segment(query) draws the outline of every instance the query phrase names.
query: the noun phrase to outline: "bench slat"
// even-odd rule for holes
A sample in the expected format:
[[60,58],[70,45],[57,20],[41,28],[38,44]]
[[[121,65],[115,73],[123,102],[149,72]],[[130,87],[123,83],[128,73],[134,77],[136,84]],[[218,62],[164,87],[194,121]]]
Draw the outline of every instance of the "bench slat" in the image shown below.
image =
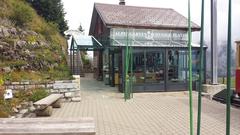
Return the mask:
[[63,95],[61,94],[52,94],[34,103],[34,105],[39,106],[39,105],[48,106],[53,103],[57,100],[61,98]]
[[25,118],[23,119],[0,119],[0,135],[23,135],[27,134],[36,135],[47,135],[45,134],[52,135],[70,135],[74,134],[85,135],[95,135],[95,126],[93,118],[85,118],[65,119],[50,119],[40,118],[42,119],[36,118]]

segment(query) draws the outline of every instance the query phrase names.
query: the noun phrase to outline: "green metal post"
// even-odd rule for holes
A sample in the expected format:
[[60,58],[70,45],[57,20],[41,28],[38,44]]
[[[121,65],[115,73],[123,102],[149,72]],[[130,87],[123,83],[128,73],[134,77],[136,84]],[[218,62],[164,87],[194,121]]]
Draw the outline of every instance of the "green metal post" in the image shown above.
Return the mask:
[[131,43],[130,47],[131,45],[130,50],[130,72],[131,76],[130,87],[131,98],[133,98],[133,52],[132,41]]
[[232,19],[231,16],[231,9],[232,11],[231,6],[232,8],[231,4],[232,4],[231,0],[229,0],[229,4],[228,19],[228,33],[227,50],[227,95],[226,100],[227,98],[226,104],[227,102],[226,109],[226,135],[230,135],[230,117],[231,109],[230,111],[231,103],[231,94],[232,96],[231,87],[231,48],[232,50],[231,45],[231,22],[232,24],[231,19]]
[[125,62],[125,92],[124,96],[125,98],[125,102],[128,98],[129,100],[129,77],[128,73],[129,69],[129,49],[128,42],[129,38],[128,40],[129,36],[128,38],[129,34],[128,36],[128,29],[127,32],[127,37],[126,42],[127,40],[126,47],[125,59],[126,57]]
[[202,91],[203,75],[203,68],[204,64],[203,60],[204,62],[203,54],[204,34],[204,0],[202,0],[201,19],[201,30],[200,45],[200,66],[199,81],[199,85],[198,100],[198,112],[197,127],[197,135],[200,135],[201,131],[201,110],[202,106],[201,108],[202,104]]
[[192,40],[191,25],[191,5],[190,0],[188,0],[188,46],[189,56],[188,54],[189,60],[188,59],[189,64],[188,62],[189,70],[189,83],[188,87],[189,93],[189,104],[190,120],[190,135],[193,135],[193,115],[192,100],[192,49],[191,44]]

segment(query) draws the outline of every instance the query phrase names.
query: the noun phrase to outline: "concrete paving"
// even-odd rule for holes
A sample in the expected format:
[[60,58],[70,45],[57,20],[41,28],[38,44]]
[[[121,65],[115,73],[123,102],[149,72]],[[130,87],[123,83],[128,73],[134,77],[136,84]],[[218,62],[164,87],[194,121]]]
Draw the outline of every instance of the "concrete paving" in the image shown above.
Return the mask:
[[[188,96],[187,92],[173,92],[169,93],[164,92],[160,93],[138,93],[134,94],[134,98],[126,102],[123,100],[123,94],[118,92],[117,88],[113,88],[105,85],[101,82],[95,80],[90,76],[86,74],[86,78],[81,78],[81,92],[82,102],[65,102],[62,108],[54,110],[52,117],[66,118],[92,117],[95,119],[97,135],[189,135],[189,115]],[[201,135],[225,135],[225,105],[220,103],[203,98],[202,111],[202,122]],[[240,109],[233,107],[231,111],[232,118],[231,119],[231,135],[240,135]],[[196,133],[197,113],[197,93],[193,92],[194,118],[194,130]]]

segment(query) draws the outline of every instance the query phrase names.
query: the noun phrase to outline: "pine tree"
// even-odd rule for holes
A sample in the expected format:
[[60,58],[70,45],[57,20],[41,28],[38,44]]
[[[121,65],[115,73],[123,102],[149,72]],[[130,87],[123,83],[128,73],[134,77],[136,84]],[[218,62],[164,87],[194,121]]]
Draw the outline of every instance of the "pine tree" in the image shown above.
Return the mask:
[[85,31],[82,26],[81,23],[78,29],[80,32],[84,32]]
[[62,0],[25,0],[30,3],[35,10],[36,10],[38,14],[48,21],[57,24],[58,27],[61,33],[64,34],[62,33],[68,29],[68,27],[67,22],[64,17],[65,17],[65,14],[62,2],[60,1]]

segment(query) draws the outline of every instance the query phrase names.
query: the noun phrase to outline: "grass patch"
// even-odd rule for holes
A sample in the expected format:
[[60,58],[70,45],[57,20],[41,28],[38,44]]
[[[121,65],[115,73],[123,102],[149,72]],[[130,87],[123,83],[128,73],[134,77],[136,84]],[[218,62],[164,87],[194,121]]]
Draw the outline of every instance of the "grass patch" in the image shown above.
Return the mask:
[[29,100],[35,102],[48,96],[49,94],[46,89],[36,89],[32,91],[32,95],[30,96]]
[[13,3],[13,11],[11,15],[10,14],[10,19],[18,26],[23,27],[27,25],[28,23],[32,22],[34,14],[34,10],[28,6],[29,5],[23,4]]
[[17,60],[13,61],[5,61],[0,63],[0,67],[8,67],[20,69],[22,66],[27,65],[27,62],[22,60]]

